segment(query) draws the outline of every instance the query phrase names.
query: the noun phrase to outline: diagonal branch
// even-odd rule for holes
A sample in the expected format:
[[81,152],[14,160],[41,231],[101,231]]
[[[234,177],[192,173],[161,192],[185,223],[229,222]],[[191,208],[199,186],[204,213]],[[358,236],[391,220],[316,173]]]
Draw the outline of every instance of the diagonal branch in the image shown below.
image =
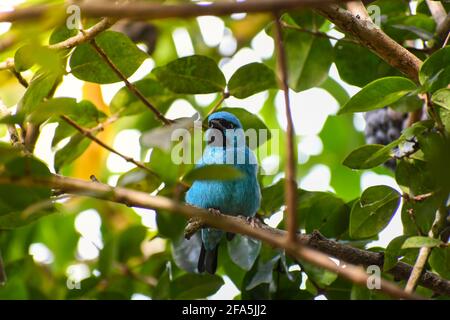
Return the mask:
[[148,100],[133,84],[128,81],[127,77],[123,75],[121,71],[116,67],[112,61],[106,54],[103,49],[99,47],[93,38],[90,43],[97,52],[101,57],[110,67],[116,74],[125,84],[130,91],[138,98],[142,101],[144,105],[154,113],[156,117],[166,125],[171,124],[171,121],[164,116],[156,107],[151,104]]
[[[0,184],[14,184],[26,187],[45,186],[72,194],[83,195],[91,197],[125,204],[131,206],[159,210],[165,210],[189,218],[200,219],[206,225],[229,232],[242,234],[262,241],[274,247],[284,249],[296,259],[301,259],[336,273],[357,284],[365,286],[369,277],[363,268],[352,265],[359,259],[361,264],[374,261],[373,255],[380,257],[378,253],[372,253],[340,244],[320,237],[316,235],[311,236],[303,235],[298,236],[295,242],[286,242],[286,232],[278,229],[271,228],[265,225],[255,226],[240,217],[220,214],[212,215],[206,210],[186,205],[161,196],[153,196],[146,193],[118,187],[115,188],[98,182],[94,183],[87,181],[55,175],[48,178],[44,177],[8,177],[4,176],[0,177]],[[420,298],[416,295],[406,293],[397,286],[382,279],[381,290],[395,298],[415,299]],[[334,264],[327,255],[317,250],[313,246],[320,246],[325,242],[328,247],[323,249],[333,251],[335,256],[339,254],[341,260],[353,260],[344,266]],[[450,283],[433,274],[434,286],[432,288],[450,295]],[[402,269],[409,270],[404,265]],[[401,278],[405,279],[405,273]],[[439,283],[440,287],[435,284]]]
[[155,172],[146,166],[141,162],[134,159],[123,154],[111,147],[106,144],[102,141],[97,138],[94,134],[92,134],[93,131],[84,128],[80,126],[70,118],[62,114],[61,118],[67,123],[78,131],[83,135],[89,139],[93,141],[105,149],[117,155],[127,161],[134,164],[138,167],[156,176],[159,176]]
[[327,33],[323,32],[306,29],[302,27],[294,25],[289,24],[284,21],[280,21],[281,24],[283,28],[289,29],[301,32],[310,34],[317,37],[325,38],[333,40],[340,41],[350,42],[355,44],[359,44],[359,42],[349,38],[338,38],[327,34]]
[[[81,44],[89,41],[96,37],[96,36],[110,27],[115,23],[116,19],[108,18],[104,18],[96,24],[90,28],[76,35],[61,42],[48,46],[48,48],[56,50],[69,49],[73,48]],[[0,63],[0,70],[14,70],[15,67],[14,60],[11,58],[4,62]]]
[[284,94],[286,118],[287,118],[287,127],[286,131],[287,139],[286,145],[287,157],[285,172],[286,178],[286,187],[285,200],[287,216],[287,221],[288,241],[295,242],[297,230],[296,211],[297,196],[296,169],[296,161],[294,141],[295,132],[294,129],[290,105],[289,92],[286,55],[282,35],[282,28],[279,15],[277,13],[275,21],[275,38],[278,68],[280,75],[280,81]]
[[316,9],[317,12],[327,18],[345,33],[350,35],[355,38],[363,45],[372,51],[389,64],[403,73],[414,81],[418,83],[418,72],[422,61],[383,32],[378,26],[368,19],[361,19],[347,10],[343,9],[336,5],[331,5]]

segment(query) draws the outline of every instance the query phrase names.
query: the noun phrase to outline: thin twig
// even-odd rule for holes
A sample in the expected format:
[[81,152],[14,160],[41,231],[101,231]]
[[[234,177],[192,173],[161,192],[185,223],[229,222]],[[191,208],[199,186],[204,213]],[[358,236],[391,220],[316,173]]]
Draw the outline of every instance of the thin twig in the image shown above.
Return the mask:
[[[8,123],[7,128],[10,138],[11,144],[14,146],[18,146],[22,148],[24,146],[23,145],[20,134],[18,132],[14,124],[9,124]],[[0,98],[0,116],[5,116],[10,115],[8,108],[4,105],[2,100]]]
[[95,40],[96,39],[92,39],[90,43],[97,52],[102,58],[110,67],[114,72],[125,84],[130,91],[143,102],[143,104],[153,112],[157,118],[161,121],[166,125],[173,123],[169,119],[165,118],[163,114],[154,106],[150,103],[142,93],[131,83],[128,80],[122,73],[114,64],[104,51],[103,49],[99,47]]
[[218,110],[224,101],[226,99],[231,95],[227,92],[223,92],[219,100],[207,114],[206,117],[207,117]]
[[359,42],[353,39],[349,38],[338,38],[327,34],[327,33],[323,32],[306,29],[299,26],[289,24],[284,21],[280,22],[283,28],[290,29],[301,32],[310,34],[314,36],[319,37],[325,38],[338,41],[343,41],[350,42],[355,44],[359,44]]
[[[331,241],[333,248],[326,250],[334,252],[339,248],[346,251],[342,255],[342,259],[347,260],[366,259],[372,257],[380,258],[379,253],[372,253],[340,244],[329,240],[324,240],[317,236],[298,235],[295,242],[286,242],[287,235],[285,231],[251,223],[240,217],[222,214],[211,215],[207,210],[186,205],[161,196],[152,196],[147,193],[119,187],[113,187],[100,183],[95,183],[78,179],[54,175],[50,178],[34,176],[14,177],[0,176],[0,184],[12,184],[24,186],[45,186],[65,191],[71,194],[76,194],[125,204],[130,206],[158,210],[162,210],[181,215],[188,219],[193,218],[201,219],[208,226],[229,232],[242,234],[262,241],[271,246],[283,249],[296,258],[313,264],[317,266],[336,273],[353,282],[364,286],[369,277],[362,267],[356,267],[349,260],[344,267],[332,262],[327,254],[311,248],[315,245],[321,246],[324,242]],[[395,298],[402,299],[416,299],[421,298],[414,294],[407,294],[399,287],[383,279],[380,290]],[[429,284],[435,286],[439,282],[442,287],[436,288],[450,294],[450,283],[434,275],[432,279],[441,279]],[[399,274],[401,278],[405,277],[405,272],[411,268],[407,268]],[[329,242],[324,245],[331,246]],[[367,261],[369,266],[372,261]],[[377,259],[377,263],[383,263]],[[307,249],[306,245],[312,247]]]
[[450,37],[450,30],[447,34],[447,35],[443,43],[442,48],[446,46],[449,41]]
[[123,154],[111,147],[106,144],[91,133],[91,131],[82,127],[68,117],[62,114],[61,119],[62,119],[67,123],[78,131],[83,135],[96,143],[105,149],[117,155],[122,158],[128,162],[135,164],[138,167],[145,170],[150,173],[157,176],[157,174],[152,170],[146,166],[141,162],[134,159]]
[[285,193],[285,197],[287,217],[287,221],[288,241],[295,241],[297,230],[296,211],[297,213],[297,200],[296,163],[296,158],[294,142],[294,138],[295,134],[292,117],[290,105],[288,81],[286,56],[282,36],[282,28],[279,15],[277,15],[275,21],[275,38],[277,57],[278,68],[280,75],[281,86],[284,93],[286,118],[287,120],[287,127],[286,131],[287,139],[286,149],[287,153],[287,158],[285,172],[286,176]]
[[6,283],[7,279],[6,273],[5,270],[4,264],[1,252],[0,250],[0,286],[4,285]]
[[[425,268],[428,258],[432,250],[432,247],[422,247],[420,250],[412,271],[405,287],[405,291],[409,293],[413,293]],[[438,238],[441,230],[445,225],[448,214],[447,210],[444,204],[437,210],[435,220],[429,232],[428,236],[431,238]]]

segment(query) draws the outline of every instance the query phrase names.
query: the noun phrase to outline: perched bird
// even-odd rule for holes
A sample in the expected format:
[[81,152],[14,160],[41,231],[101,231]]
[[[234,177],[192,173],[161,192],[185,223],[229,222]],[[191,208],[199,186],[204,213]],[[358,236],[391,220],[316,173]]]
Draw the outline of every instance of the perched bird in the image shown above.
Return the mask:
[[[206,133],[208,144],[205,148],[202,157],[197,163],[197,167],[213,164],[230,164],[242,172],[242,176],[232,180],[196,180],[186,194],[186,202],[194,206],[209,209],[217,210],[224,214],[253,217],[260,206],[261,195],[257,175],[257,162],[254,153],[246,146],[244,134],[241,122],[233,114],[226,112],[217,112],[210,115],[208,119],[208,129]],[[218,245],[224,235],[223,231],[212,228],[205,228],[201,230],[202,245],[198,263],[198,272],[206,271],[211,274],[215,273],[217,266]],[[227,240],[232,239],[233,234],[227,234]]]

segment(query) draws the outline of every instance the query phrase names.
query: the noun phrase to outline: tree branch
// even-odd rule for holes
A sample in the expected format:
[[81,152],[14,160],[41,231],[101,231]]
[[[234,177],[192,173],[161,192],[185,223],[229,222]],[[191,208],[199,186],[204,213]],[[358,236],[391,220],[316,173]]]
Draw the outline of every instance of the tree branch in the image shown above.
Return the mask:
[[315,9],[318,13],[324,16],[332,22],[344,32],[356,38],[360,43],[368,48],[389,64],[403,73],[414,81],[418,83],[418,72],[422,61],[387,35],[375,24],[371,21],[366,19],[362,19],[352,14],[350,11],[343,9],[336,5],[331,5]]
[[358,1],[351,1],[346,3],[346,6],[349,11],[355,16],[361,18],[359,19],[363,19],[371,21],[371,19],[364,5],[361,1],[357,0]]
[[[168,4],[161,5],[153,3],[141,2],[126,3],[114,5],[106,1],[98,1],[79,4],[82,14],[87,17],[109,17],[124,18],[143,19],[148,20],[152,19],[185,18],[209,15],[226,15],[243,12],[251,13],[266,12],[276,12],[284,10],[298,9],[304,7],[318,7],[332,3],[345,2],[350,0],[256,0],[249,0],[236,2],[221,1],[208,4],[183,3],[167,5]],[[43,6],[33,6],[19,9],[9,12],[0,13],[0,22],[10,22],[43,18],[47,12],[63,11],[64,6],[52,5],[54,6],[45,5]]]
[[[28,187],[45,186],[60,190],[67,193],[86,196],[125,204],[129,206],[159,210],[164,210],[181,215],[187,218],[200,219],[206,225],[229,232],[242,234],[262,241],[274,247],[284,249],[296,258],[309,262],[336,273],[357,284],[365,286],[368,276],[363,269],[352,264],[370,265],[372,264],[383,265],[383,256],[379,253],[365,251],[325,239],[318,234],[309,235],[300,235],[296,238],[296,242],[286,242],[286,232],[263,225],[252,225],[239,217],[221,214],[213,215],[207,210],[186,205],[161,196],[153,196],[146,193],[118,187],[115,188],[101,183],[53,175],[49,178],[39,177],[0,177],[0,184],[14,184]],[[421,284],[439,293],[450,295],[450,282],[430,273],[426,273],[420,278]],[[389,282],[382,280],[381,290],[396,298],[414,299],[419,297],[415,295],[406,294],[402,289]],[[406,279],[412,267],[399,262],[390,272],[400,279]],[[327,253],[348,263],[345,267],[339,266],[330,260]]]
[[99,47],[93,38],[90,43],[97,52],[101,57],[110,67],[116,74],[125,84],[130,91],[138,98],[142,101],[145,106],[153,112],[158,119],[166,125],[173,123],[169,119],[165,118],[163,114],[159,112],[159,110],[149,102],[143,94],[132,84],[128,80],[122,73],[114,64],[111,60],[106,54],[103,49]]
[[287,139],[286,143],[287,157],[285,172],[286,178],[285,187],[286,191],[285,196],[285,200],[287,216],[287,221],[288,241],[295,242],[297,230],[296,212],[297,204],[296,160],[294,141],[295,134],[292,117],[290,105],[289,91],[287,69],[288,68],[286,58],[282,35],[282,27],[280,21],[280,16],[276,14],[275,25],[275,42],[276,46],[278,70],[280,74],[280,78],[281,86],[284,92],[285,108],[287,123],[287,127],[286,131]]
[[[76,46],[89,41],[96,37],[100,33],[107,29],[115,23],[116,19],[105,18],[90,28],[76,35],[61,42],[48,46],[48,48],[56,50],[66,49],[70,49]],[[0,70],[14,70],[15,66],[14,59],[10,58],[0,64]]]
[[146,166],[141,162],[136,160],[121,153],[113,148],[109,146],[92,134],[92,130],[86,129],[80,126],[75,122],[66,116],[62,114],[61,118],[67,123],[78,131],[83,135],[96,143],[100,146],[109,151],[117,155],[127,161],[134,164],[138,167],[156,176],[159,176],[155,172]]

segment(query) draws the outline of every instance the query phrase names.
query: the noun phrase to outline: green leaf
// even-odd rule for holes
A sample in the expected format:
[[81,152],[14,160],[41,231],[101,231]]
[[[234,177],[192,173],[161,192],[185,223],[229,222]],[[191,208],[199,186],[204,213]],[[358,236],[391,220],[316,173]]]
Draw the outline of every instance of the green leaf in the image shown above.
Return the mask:
[[103,278],[104,277],[108,277],[112,274],[113,268],[116,262],[118,251],[117,239],[114,237],[110,237],[105,243],[105,244],[101,251],[100,251],[98,263],[98,268]]
[[363,193],[359,201],[355,202],[350,215],[350,220],[349,233],[351,238],[358,239],[368,238],[374,236],[385,228],[395,213],[400,202],[400,194],[395,190],[390,187],[381,185],[367,188]]
[[228,83],[228,88],[230,95],[240,99],[246,98],[252,95],[265,90],[273,88],[277,88],[277,81],[274,72],[264,64],[255,62],[242,66],[233,74]]
[[151,156],[149,166],[153,171],[158,173],[161,178],[166,185],[172,185],[177,183],[179,174],[181,173],[181,169],[179,165],[177,165],[172,161],[170,152],[169,154],[157,148],[154,148],[151,153]]
[[343,40],[339,40],[334,47],[335,63],[341,79],[349,84],[362,87],[375,80],[389,76],[401,75],[399,71],[392,67],[368,49],[358,44],[356,44]]
[[177,238],[172,241],[172,252],[173,258],[177,266],[184,270],[188,272],[193,273],[197,272],[198,263],[202,242],[200,232],[196,232],[189,240],[185,239],[184,234],[182,234]]
[[228,254],[233,262],[243,269],[249,271],[252,267],[258,256],[260,252],[261,246],[261,242],[248,237],[236,234],[233,239],[227,243]]
[[271,215],[280,209],[280,208],[284,203],[284,188],[285,180],[280,178],[276,183],[264,188],[262,188],[261,192],[262,198],[261,203],[260,210],[264,212],[267,217]]
[[385,25],[384,31],[398,42],[401,43],[406,40],[422,39],[427,41],[432,39],[434,30],[436,25],[432,17],[418,13],[414,15],[404,15],[396,17],[390,17]]
[[404,235],[403,236],[399,236],[393,239],[388,245],[384,253],[384,259],[383,270],[386,271],[390,270],[391,268],[395,266],[398,261],[398,259],[402,254],[402,246],[404,242],[408,237],[409,236]]
[[[174,100],[176,96],[159,82],[153,79],[147,78],[133,83],[134,86],[146,97],[149,102],[157,108],[160,112],[164,114]],[[148,111],[148,108],[144,105],[140,99],[125,86],[116,93],[111,101],[110,106],[111,113],[121,116],[128,116]]]
[[438,239],[431,238],[429,237],[419,236],[416,236],[406,239],[401,248],[403,249],[412,248],[416,248],[427,247],[431,248],[432,247],[436,247],[442,244],[442,242]]
[[[53,205],[51,204],[40,207],[34,210],[30,210],[31,206],[42,204],[48,201],[51,195],[51,190],[47,187],[24,187],[13,184],[0,184],[0,229],[10,229],[25,225],[43,216],[53,212]],[[4,175],[15,178],[26,176],[30,176],[48,178],[50,177],[50,172],[46,165],[37,159],[32,158],[16,157],[5,163],[2,175]]]
[[33,112],[30,113],[26,119],[26,121],[38,124],[46,121],[52,117],[58,117],[65,114],[70,113],[70,110],[76,108],[77,102],[75,98],[53,98],[43,102],[38,105],[34,108]]
[[10,160],[19,156],[21,152],[20,151],[19,149],[15,148],[12,147],[11,144],[4,142],[0,142],[0,164],[2,165]]
[[[120,72],[127,78],[133,74],[148,56],[142,51],[126,36],[122,33],[110,31],[105,31],[95,38],[96,43],[105,53]],[[70,63],[71,73],[76,77],[82,80],[92,82],[104,84],[122,81],[112,69],[89,43],[78,45],[71,56]]]
[[75,28],[71,28],[71,29],[67,28],[66,24],[64,24],[60,26],[55,28],[52,32],[49,39],[49,44],[52,45],[63,41],[78,34],[79,31]]
[[402,159],[398,164],[396,170],[395,177],[397,182],[404,192],[414,195],[425,194],[434,190],[435,186],[434,179],[430,172],[428,164],[424,161],[413,159]]
[[147,232],[147,228],[141,225],[134,225],[124,230],[119,236],[118,241],[118,253],[117,251],[119,261],[125,262],[132,257],[138,256],[142,256],[141,248],[141,244],[144,240],[146,236]]
[[207,165],[195,168],[190,171],[185,175],[183,180],[191,183],[196,180],[215,180],[213,181],[222,180],[235,180],[240,178],[244,175],[240,170],[235,167],[231,165],[223,164],[210,164],[212,165]]
[[157,227],[159,236],[171,239],[176,241],[179,237],[183,235],[183,231],[186,225],[186,220],[182,217],[180,215],[174,214],[170,212],[162,210],[157,210],[156,219]]
[[446,88],[444,88],[435,92],[432,96],[432,102],[448,110],[450,110],[450,89]]
[[390,159],[391,148],[387,148],[386,146],[375,144],[371,145],[365,145],[353,151],[347,156],[342,164],[352,169],[367,169],[375,167],[385,162]]
[[60,74],[56,72],[47,72],[42,70],[38,70],[35,75],[31,81],[23,97],[19,103],[18,108],[18,113],[28,114],[46,98],[50,96],[58,83],[62,79]]
[[117,182],[117,186],[120,187],[128,188],[148,193],[150,193],[157,189],[161,183],[161,181],[157,175],[141,168],[137,167],[125,173],[120,176]]
[[393,103],[416,89],[416,85],[409,79],[401,77],[388,77],[379,79],[372,82],[367,85],[360,91],[356,94],[339,110],[338,114],[342,114],[350,112],[363,112],[372,110],[382,108]]
[[407,94],[407,95],[401,98],[395,102],[388,106],[392,109],[398,112],[407,113],[412,112],[419,109],[423,107],[423,100],[422,100],[415,94]]
[[303,270],[308,276],[310,278],[317,284],[321,287],[325,287],[329,286],[338,278],[337,274],[316,266],[307,262],[301,260],[301,264],[303,268]]
[[310,30],[319,30],[321,26],[326,22],[325,18],[320,15],[316,13],[310,8],[305,8],[290,12],[289,13],[289,17],[298,25],[304,28],[306,28]]
[[310,34],[300,32],[290,29],[283,29],[283,38],[286,50],[289,85],[293,90],[297,92],[309,89],[320,85],[327,79],[329,69],[333,60],[332,46],[329,40],[324,38],[316,37]]
[[227,84],[224,76],[214,60],[206,56],[194,55],[187,57],[183,57],[171,62],[165,66],[156,68],[152,71],[161,83],[175,93],[194,94],[200,94],[218,92],[222,92]]
[[28,44],[19,48],[16,52],[14,56],[14,66],[17,72],[21,72],[25,71],[29,69],[36,64],[46,70],[50,72],[56,72],[62,65],[62,59],[60,55],[54,50],[38,45],[32,44]]
[[348,225],[350,213],[350,208],[346,205],[344,201],[333,194],[328,192],[309,192],[305,191],[299,194],[299,203],[297,213],[298,221],[304,221],[304,226],[307,233],[310,233],[316,230],[320,231],[325,237],[329,237],[338,238],[348,229]]
[[58,172],[65,166],[70,164],[80,156],[82,155],[85,150],[90,146],[91,140],[86,138],[80,132],[71,137],[68,143],[61,149],[56,152],[54,161],[55,171]]
[[273,270],[275,265],[279,260],[281,255],[277,255],[265,263],[259,259],[257,266],[256,272],[253,276],[248,284],[246,285],[245,290],[251,290],[257,287],[262,284],[271,284],[273,276]]
[[434,270],[438,273],[443,277],[447,279],[450,279],[450,247],[446,247],[448,248],[434,248],[431,253],[429,260],[429,263],[433,270]]
[[171,288],[172,298],[180,300],[187,299],[198,299],[205,298],[215,293],[224,283],[223,279],[216,275],[212,275],[206,274],[202,275],[196,274],[186,274],[179,277],[175,278],[171,284]]
[[425,60],[420,69],[419,74],[419,79],[421,84],[428,86],[428,90],[431,92],[434,92],[439,89],[447,87],[450,82],[450,45],[439,50],[432,54],[429,58]]

